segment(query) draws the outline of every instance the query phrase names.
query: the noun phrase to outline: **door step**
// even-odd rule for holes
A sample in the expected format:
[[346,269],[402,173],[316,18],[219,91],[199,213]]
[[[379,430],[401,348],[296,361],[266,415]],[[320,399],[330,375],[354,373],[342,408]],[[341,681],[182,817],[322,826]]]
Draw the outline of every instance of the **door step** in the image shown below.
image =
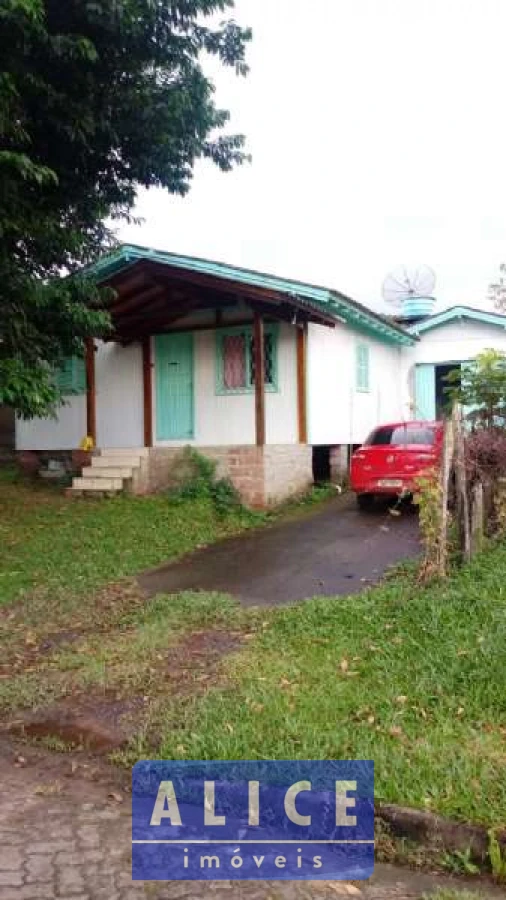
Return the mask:
[[103,491],[120,492],[123,488],[123,478],[103,478],[79,477],[73,479],[72,488],[79,491]]
[[81,476],[73,479],[70,495],[76,495],[80,496],[88,494],[98,495],[103,494],[117,494],[129,487],[135,471],[140,469],[143,460],[147,458],[150,452],[149,448],[115,448],[102,450],[91,458],[91,465],[85,466],[82,471]]
[[106,455],[92,457],[90,469],[96,472],[101,469],[109,469],[113,468],[128,469],[131,471],[140,467],[142,459],[134,455],[111,455],[108,451]]

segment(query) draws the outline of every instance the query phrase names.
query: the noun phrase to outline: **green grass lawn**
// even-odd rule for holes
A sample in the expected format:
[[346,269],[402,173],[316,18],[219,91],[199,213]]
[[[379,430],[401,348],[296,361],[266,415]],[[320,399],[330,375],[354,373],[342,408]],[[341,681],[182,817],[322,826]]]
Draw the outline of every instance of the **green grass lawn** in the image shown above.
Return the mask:
[[237,508],[220,517],[211,499],[203,495],[182,502],[168,494],[141,498],[125,496],[100,500],[68,500],[61,492],[8,477],[0,473],[0,605],[27,599],[26,612],[32,621],[54,614],[59,617],[82,606],[82,599],[109,583],[134,574],[248,527],[259,521],[259,517]]
[[447,815],[497,826],[506,818],[506,545],[500,545],[445,582],[423,588],[408,578],[396,579],[359,597],[332,600],[316,599],[299,606],[255,614],[256,637],[226,663],[228,684],[184,704],[168,704],[160,756],[227,759],[244,758],[371,758],[375,760],[377,799],[435,810]]
[[[358,597],[313,600],[289,608],[244,610],[227,598],[202,593],[157,598],[148,605],[122,577],[240,529],[255,521],[238,510],[221,519],[206,497],[177,503],[165,497],[72,503],[49,491],[0,484],[0,592],[4,600],[2,661],[7,676],[0,680],[0,706],[6,714],[70,697],[78,699],[106,689],[118,697],[147,696],[146,718],[123,761],[146,755],[169,758],[224,759],[267,758],[374,758],[378,799],[429,809],[494,827],[506,822],[506,546],[500,543],[445,582],[422,587],[409,574],[400,575]],[[218,636],[233,636],[239,643],[206,669],[205,651],[195,656],[190,639]],[[60,632],[59,638],[47,648],[43,638]],[[175,672],[183,659],[183,681]],[[158,735],[155,746],[144,735]]]

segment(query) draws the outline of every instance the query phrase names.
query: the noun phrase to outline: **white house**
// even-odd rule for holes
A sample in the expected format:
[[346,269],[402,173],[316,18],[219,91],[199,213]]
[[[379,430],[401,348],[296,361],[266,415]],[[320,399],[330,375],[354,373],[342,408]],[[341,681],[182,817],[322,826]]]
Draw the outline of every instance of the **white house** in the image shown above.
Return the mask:
[[38,466],[41,460],[68,457],[88,434],[98,450],[73,485],[76,490],[121,490],[125,485],[140,493],[170,485],[184,446],[191,445],[217,460],[220,473],[229,475],[247,501],[257,506],[274,502],[308,486],[313,478],[313,447],[359,444],[380,418],[398,418],[401,401],[400,374],[402,348],[414,346],[416,339],[399,326],[337,292],[216,263],[126,246],[94,267],[100,282],[115,289],[110,309],[113,325],[110,339],[89,343],[85,360],[71,359],[59,376],[67,397],[56,418],[16,422],[16,447],[26,465]]
[[326,469],[346,468],[350,448],[361,443],[378,423],[437,416],[443,373],[457,362],[466,362],[488,346],[506,347],[505,317],[460,308],[420,320],[420,309],[407,309],[403,324],[391,321],[335,291],[221,264],[126,245],[93,268],[98,280],[116,291],[110,307],[113,329],[108,339],[89,342],[85,359],[71,359],[59,374],[66,398],[57,418],[16,422],[16,447],[23,463],[37,469],[45,460],[80,458],[76,451],[85,436],[92,437],[96,450],[73,483],[75,491],[117,491],[127,488],[139,494],[170,486],[177,475],[183,447],[190,445],[217,461],[219,473],[230,477],[248,504],[260,506],[279,501],[312,483],[314,467],[324,476]]

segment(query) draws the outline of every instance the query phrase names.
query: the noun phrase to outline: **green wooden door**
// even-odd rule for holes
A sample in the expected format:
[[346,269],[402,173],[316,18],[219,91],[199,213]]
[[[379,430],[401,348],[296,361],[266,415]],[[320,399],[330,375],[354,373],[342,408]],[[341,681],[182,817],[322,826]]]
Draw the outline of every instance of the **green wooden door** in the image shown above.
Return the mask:
[[157,437],[158,441],[192,439],[194,435],[194,381],[193,372],[194,366],[193,335],[189,334],[158,335],[155,340]]
[[431,364],[422,364],[416,366],[415,384],[415,406],[414,415],[415,419],[433,421],[436,417],[436,391],[435,366]]

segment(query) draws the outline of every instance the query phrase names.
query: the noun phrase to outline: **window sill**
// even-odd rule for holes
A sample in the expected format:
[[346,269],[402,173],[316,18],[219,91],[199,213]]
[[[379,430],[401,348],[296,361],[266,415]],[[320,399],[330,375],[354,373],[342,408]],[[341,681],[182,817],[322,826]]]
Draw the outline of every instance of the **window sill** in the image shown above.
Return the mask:
[[[232,396],[255,395],[255,387],[248,388],[228,389],[221,387],[217,387],[215,392],[217,396]],[[276,385],[265,385],[265,393],[279,393],[279,387]]]

